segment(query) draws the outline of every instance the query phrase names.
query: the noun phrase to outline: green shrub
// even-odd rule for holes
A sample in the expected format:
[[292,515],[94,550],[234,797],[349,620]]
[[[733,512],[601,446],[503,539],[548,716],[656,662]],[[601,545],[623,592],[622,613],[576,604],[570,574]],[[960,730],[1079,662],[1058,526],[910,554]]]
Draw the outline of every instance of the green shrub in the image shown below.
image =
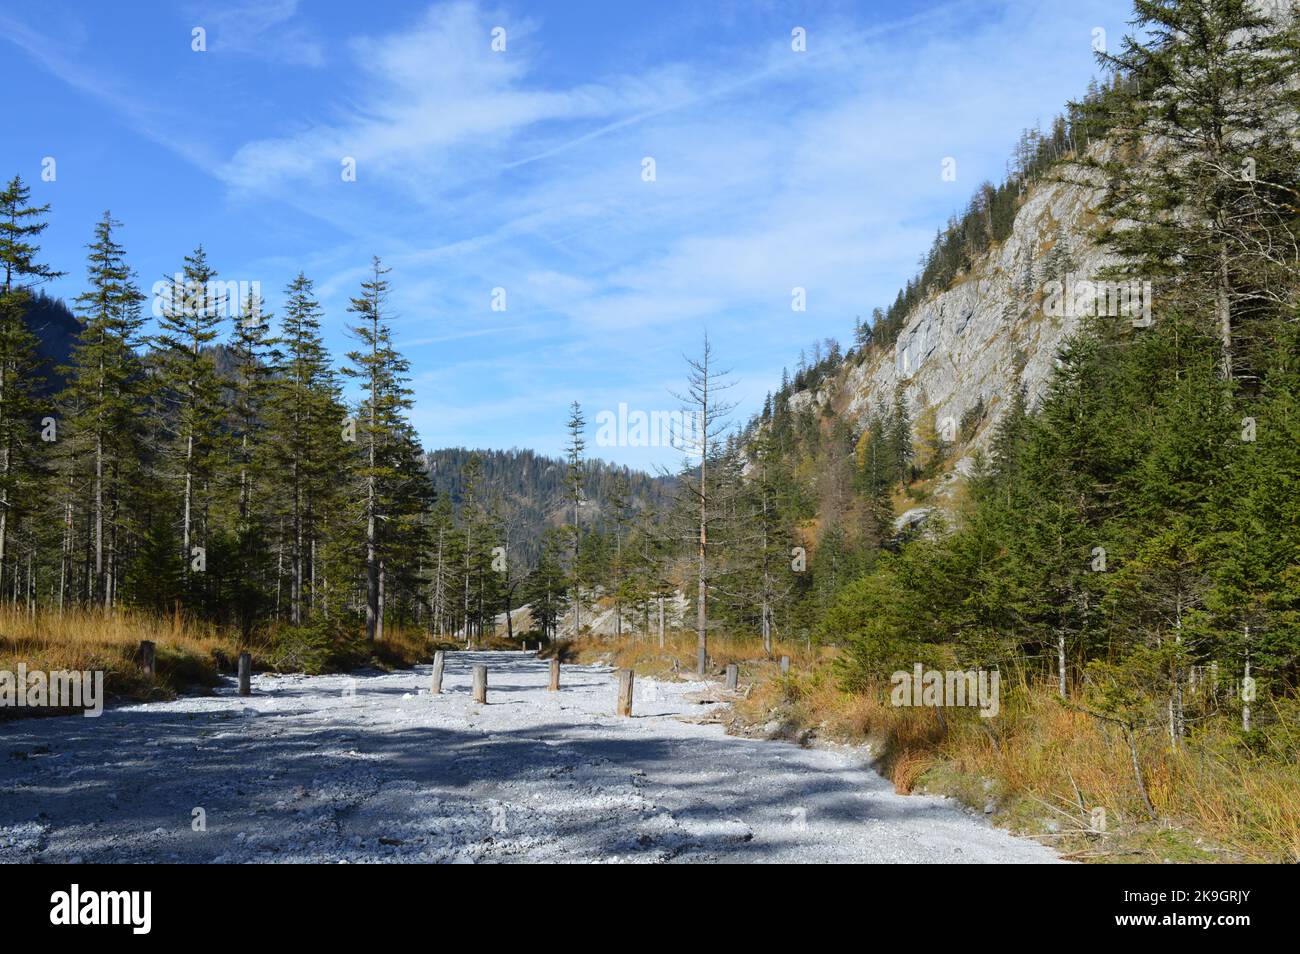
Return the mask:
[[331,628],[319,622],[309,624],[280,627],[271,635],[266,658],[269,667],[277,671],[302,672],[309,674],[319,674],[331,669],[335,660],[337,635]]

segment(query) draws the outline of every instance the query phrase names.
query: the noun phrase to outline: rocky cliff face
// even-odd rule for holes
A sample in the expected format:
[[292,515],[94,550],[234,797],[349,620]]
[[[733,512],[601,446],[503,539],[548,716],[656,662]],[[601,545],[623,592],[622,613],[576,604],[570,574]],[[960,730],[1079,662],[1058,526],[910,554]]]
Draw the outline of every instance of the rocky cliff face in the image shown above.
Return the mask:
[[1054,179],[1033,186],[1017,214],[1011,236],[983,256],[948,289],[929,298],[913,311],[893,347],[860,363],[852,363],[816,393],[800,392],[790,397],[790,408],[799,410],[830,405],[862,428],[879,402],[892,403],[895,388],[901,384],[914,422],[930,409],[941,434],[958,435],[964,414],[983,407],[983,420],[963,449],[967,451],[986,445],[1017,388],[1025,386],[1031,405],[1043,394],[1061,341],[1078,327],[1080,316],[1092,308],[1120,312],[1116,320],[1130,320],[1124,310],[1131,307],[1133,320],[1141,320],[1143,285],[1116,287],[1092,281],[1116,261],[1089,237],[1102,190],[1080,167],[1064,167]]

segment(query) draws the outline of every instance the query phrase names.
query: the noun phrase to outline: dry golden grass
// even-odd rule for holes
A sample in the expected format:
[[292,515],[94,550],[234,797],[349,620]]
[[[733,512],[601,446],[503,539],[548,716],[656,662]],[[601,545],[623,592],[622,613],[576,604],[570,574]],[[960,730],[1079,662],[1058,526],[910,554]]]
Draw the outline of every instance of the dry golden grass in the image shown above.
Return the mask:
[[[38,611],[34,615],[14,606],[0,607],[0,670],[15,670],[21,662],[30,670],[104,670],[106,691],[111,695],[129,695],[140,699],[166,696],[190,685],[213,685],[219,668],[237,655],[236,644],[208,627],[183,620],[123,611],[108,615],[92,611],[72,610],[64,612]],[[146,639],[156,643],[156,676],[151,680],[141,671],[136,658],[140,643]]]
[[[968,711],[948,712],[944,726],[930,732],[918,731],[918,723],[939,726],[925,710],[897,710],[879,723],[902,754],[893,778],[901,791],[917,780],[910,752],[928,752],[936,789],[978,805],[992,798],[1001,806],[1008,823],[1035,834],[1050,835],[1057,845],[1116,860],[1197,860],[1300,861],[1300,772],[1295,765],[1256,758],[1236,741],[1230,719],[1208,724],[1176,751],[1158,728],[1136,737],[1143,784],[1158,817],[1153,821],[1147,813],[1126,741],[1119,729],[1060,703],[1052,684],[1023,684],[1003,690],[1001,714],[990,721]],[[1106,810],[1107,834],[1101,837],[1091,831],[1090,811],[1098,806]]]
[[[742,721],[755,726],[777,718],[791,734],[809,727],[827,739],[871,744],[880,770],[904,794],[919,787],[955,796],[979,808],[992,800],[1001,823],[1044,838],[1063,851],[1087,860],[1132,861],[1300,861],[1300,771],[1294,754],[1270,757],[1252,753],[1242,745],[1232,714],[1207,722],[1176,752],[1159,729],[1137,736],[1142,776],[1158,819],[1149,819],[1133,771],[1128,745],[1119,729],[1060,703],[1053,683],[1006,678],[1002,684],[999,717],[983,720],[972,710],[936,710],[890,706],[887,684],[863,695],[843,692],[833,672],[834,649],[781,644],[773,656],[791,655],[791,675],[783,678],[775,661],[766,659],[757,640],[713,637],[709,644],[715,670],[736,661],[750,694],[733,706]],[[600,660],[653,676],[694,673],[694,633],[675,633],[661,651],[656,640],[585,639],[574,645],[580,662]],[[1091,831],[1091,810],[1105,808],[1108,831],[1103,835]]]
[[911,749],[901,752],[893,763],[892,780],[895,786],[895,791],[899,794],[911,794],[917,782],[930,766],[933,761],[932,757],[919,750]]
[[460,644],[444,640],[438,641],[431,638],[427,631],[419,627],[405,627],[390,622],[385,625],[383,640],[369,647],[369,659],[360,663],[380,666],[384,668],[407,668],[418,663],[430,661],[435,648],[459,648]]
[[42,609],[31,615],[24,609],[0,605],[0,643],[6,653],[40,654],[55,664],[63,662],[70,668],[80,668],[78,660],[91,657],[100,652],[128,650],[133,653],[141,640],[164,640],[194,652],[206,652],[226,647],[229,642],[218,635],[212,627],[193,623],[180,617],[162,618],[145,614],[123,611],[108,615],[94,611],[70,610],[62,613]]
[[[425,632],[389,624],[383,641],[369,646],[359,635],[321,637],[310,667],[302,665],[303,654],[293,652],[287,626],[257,633],[250,646],[241,647],[235,634],[179,616],[166,617],[120,609],[109,615],[96,611],[83,610],[26,612],[23,608],[0,606],[0,670],[16,671],[20,663],[30,671],[104,671],[106,692],[111,696],[125,696],[142,700],[171,697],[174,693],[216,685],[221,672],[232,672],[240,651],[251,651],[255,669],[333,671],[365,665],[401,668],[430,657],[434,645]],[[136,659],[141,641],[155,642],[155,676],[149,678]]]
[[[602,660],[621,668],[632,668],[640,675],[667,676],[677,671],[687,676],[696,670],[696,635],[688,630],[665,633],[665,646],[660,647],[657,635],[632,634],[619,641],[607,637],[587,636],[570,643],[568,651],[574,660],[586,663]],[[805,643],[788,643],[780,640],[774,641],[772,656],[766,659],[760,640],[710,636],[708,647],[711,671],[718,672],[733,662],[739,665],[742,680],[750,680],[767,669],[779,674],[779,661],[782,656],[790,656],[792,668],[806,667],[822,656],[822,650],[815,646],[810,651]]]

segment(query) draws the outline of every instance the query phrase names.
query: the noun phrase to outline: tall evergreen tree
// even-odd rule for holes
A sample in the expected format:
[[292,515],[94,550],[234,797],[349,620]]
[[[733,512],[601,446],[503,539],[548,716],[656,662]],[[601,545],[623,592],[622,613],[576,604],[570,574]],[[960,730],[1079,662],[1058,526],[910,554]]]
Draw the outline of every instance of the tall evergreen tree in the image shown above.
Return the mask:
[[277,492],[272,499],[271,517],[281,528],[281,549],[288,554],[289,621],[298,626],[319,606],[318,568],[328,530],[326,516],[347,503],[340,499],[338,473],[345,472],[349,461],[342,435],[344,414],[339,385],[321,337],[321,307],[315,298],[313,283],[301,272],[287,285],[279,339],[281,351],[264,408],[266,423],[265,450],[271,472],[276,475]]
[[554,640],[558,631],[559,621],[565,610],[568,587],[563,562],[567,545],[566,534],[561,528],[549,527],[543,534],[541,551],[535,568],[528,578],[526,585],[526,597],[530,605],[534,625],[539,628],[543,640]]
[[[3,284],[0,288],[0,592],[4,587],[4,574],[10,558],[10,545],[25,516],[24,501],[42,466],[37,448],[42,427],[38,419],[38,394],[45,377],[38,355],[36,338],[24,319],[32,288],[61,274],[35,260],[40,250],[34,240],[49,224],[41,220],[50,207],[30,205],[30,190],[17,175],[0,192],[0,269],[3,273]],[[18,561],[12,561],[14,598],[18,591]]]
[[269,337],[269,317],[258,292],[250,290],[236,317],[228,351],[235,362],[228,385],[230,397],[227,430],[234,472],[227,477],[235,482],[231,512],[227,516],[230,547],[234,555],[234,565],[227,574],[230,587],[230,598],[245,644],[250,639],[254,623],[267,610],[270,573],[267,564],[266,538],[268,529],[269,451],[266,424],[272,376],[279,358],[275,340]]
[[347,355],[352,363],[343,373],[360,382],[364,390],[358,413],[357,434],[362,458],[358,473],[365,527],[365,606],[366,636],[369,641],[383,640],[382,576],[388,548],[388,532],[382,525],[392,517],[408,476],[401,470],[410,447],[403,415],[411,406],[410,391],[406,384],[410,364],[392,347],[387,300],[389,292],[388,270],[374,257],[370,275],[362,284],[360,296],[353,298],[348,310],[359,317],[349,329],[361,346]]
[[1132,149],[1115,151],[1103,167],[1110,184],[1102,209],[1113,224],[1103,232],[1109,244],[1160,284],[1163,296],[1177,295],[1186,309],[1210,302],[1221,348],[1221,374],[1230,380],[1238,370],[1237,326],[1285,303],[1286,275],[1300,264],[1296,209],[1300,202],[1300,178],[1293,145],[1298,95],[1293,79],[1300,52],[1300,28],[1294,15],[1252,0],[1135,0],[1134,30],[1115,54],[1098,53],[1099,60],[1133,82],[1098,106]]
[[572,509],[571,546],[573,593],[572,603],[574,615],[573,636],[578,637],[581,633],[581,604],[582,594],[580,509],[584,502],[583,479],[583,455],[585,447],[585,421],[579,402],[574,401],[571,406],[569,418],[566,425],[568,433],[566,483],[568,501]]
[[162,402],[163,419],[168,423],[171,441],[165,453],[166,480],[177,485],[180,538],[181,579],[187,589],[193,584],[192,567],[205,565],[206,559],[200,552],[209,545],[209,519],[217,467],[221,457],[222,425],[225,411],[220,379],[211,347],[220,333],[223,303],[215,283],[216,275],[201,245],[184,260],[183,270],[172,277],[163,294],[159,331],[152,340],[157,354],[158,385],[156,392]]
[[141,421],[146,396],[141,365],[135,353],[143,320],[140,309],[143,296],[133,283],[123,250],[113,234],[120,225],[107,211],[95,228],[94,241],[88,246],[87,289],[75,300],[81,328],[69,368],[64,369],[67,384],[60,400],[75,457],[89,460],[93,530],[93,573],[89,599],[107,609],[113,605],[119,564],[119,546],[126,538],[129,489],[137,483],[145,454]]

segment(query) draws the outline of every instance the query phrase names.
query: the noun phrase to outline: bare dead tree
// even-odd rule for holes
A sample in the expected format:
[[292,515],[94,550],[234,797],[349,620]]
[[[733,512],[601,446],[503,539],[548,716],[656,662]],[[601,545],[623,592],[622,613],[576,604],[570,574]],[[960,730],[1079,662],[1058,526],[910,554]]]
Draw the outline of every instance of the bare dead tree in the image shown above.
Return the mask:
[[675,442],[684,455],[682,488],[689,497],[698,516],[696,546],[696,568],[697,601],[696,614],[697,646],[697,674],[704,674],[707,658],[707,606],[709,571],[709,529],[719,502],[711,492],[709,468],[718,451],[719,439],[726,429],[728,416],[736,405],[721,399],[720,395],[735,384],[728,379],[729,371],[718,371],[709,337],[706,333],[699,358],[686,358],[688,370],[686,391],[672,395],[682,404],[682,429]]

